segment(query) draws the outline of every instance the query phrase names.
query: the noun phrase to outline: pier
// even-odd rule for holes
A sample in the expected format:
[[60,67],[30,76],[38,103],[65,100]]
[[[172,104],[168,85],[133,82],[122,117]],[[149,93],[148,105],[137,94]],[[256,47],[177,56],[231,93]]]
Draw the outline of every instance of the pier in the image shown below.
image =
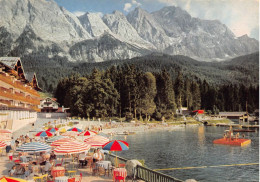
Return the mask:
[[235,124],[205,124],[208,126],[215,126],[224,127],[228,127],[232,126],[234,128],[244,128],[251,129],[255,129],[259,130],[259,125],[249,125]]

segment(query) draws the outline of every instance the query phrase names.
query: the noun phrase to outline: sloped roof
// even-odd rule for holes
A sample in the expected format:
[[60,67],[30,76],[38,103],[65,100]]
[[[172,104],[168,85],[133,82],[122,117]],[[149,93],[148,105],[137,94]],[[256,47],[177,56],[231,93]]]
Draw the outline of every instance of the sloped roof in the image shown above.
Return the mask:
[[54,102],[58,104],[60,104],[55,100],[54,99],[54,98],[47,97],[41,100],[42,101],[47,101],[45,100],[49,99]]
[[18,60],[20,60],[21,61],[19,57],[0,57],[0,62],[1,62],[6,65],[12,69],[14,68]]
[[34,76],[34,72],[26,72],[25,74],[24,72],[25,78],[25,79],[29,81],[30,83],[32,81]]

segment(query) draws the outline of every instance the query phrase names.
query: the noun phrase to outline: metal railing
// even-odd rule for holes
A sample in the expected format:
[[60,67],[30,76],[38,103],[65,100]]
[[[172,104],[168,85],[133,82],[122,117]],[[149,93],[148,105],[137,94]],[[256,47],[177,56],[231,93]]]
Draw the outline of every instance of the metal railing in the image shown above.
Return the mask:
[[117,156],[113,154],[106,154],[106,160],[107,160],[111,161],[112,165],[116,166],[115,165],[115,161],[117,157],[117,163],[120,164],[126,164],[126,163],[128,159],[122,158],[124,157]]
[[135,179],[139,179],[143,180],[147,182],[182,182],[181,180],[177,179],[162,173],[155,171],[152,170],[148,168],[138,165],[137,165],[135,169]]
[[[147,182],[183,182],[183,181],[170,176],[159,172],[157,171],[153,171],[153,170],[143,166],[137,165],[134,170],[134,179],[137,180],[143,180]],[[117,156],[117,158],[118,163],[125,164],[129,160],[122,157],[120,157],[113,154],[106,154],[106,160],[110,160],[112,164],[115,164],[115,160]]]

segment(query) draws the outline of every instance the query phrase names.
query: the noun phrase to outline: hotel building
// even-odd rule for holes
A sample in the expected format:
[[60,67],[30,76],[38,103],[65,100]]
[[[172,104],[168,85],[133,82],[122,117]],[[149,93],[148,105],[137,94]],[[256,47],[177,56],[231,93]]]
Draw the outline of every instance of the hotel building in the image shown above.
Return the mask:
[[41,90],[38,85],[37,79],[35,73],[25,72],[22,63],[21,59],[18,57],[0,57],[0,128],[9,129],[15,131],[25,126],[30,123],[34,123],[37,118],[37,112],[39,112],[40,98],[38,91],[42,91]]

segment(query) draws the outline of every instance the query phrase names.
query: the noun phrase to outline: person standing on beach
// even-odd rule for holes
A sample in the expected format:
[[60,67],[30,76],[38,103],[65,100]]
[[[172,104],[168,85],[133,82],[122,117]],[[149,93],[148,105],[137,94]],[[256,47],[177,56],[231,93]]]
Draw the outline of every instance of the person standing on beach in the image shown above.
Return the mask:
[[11,149],[14,151],[16,151],[16,139],[15,141],[13,137],[11,137]]
[[10,153],[11,147],[11,141],[4,142],[6,143],[6,155],[8,156],[9,151]]

